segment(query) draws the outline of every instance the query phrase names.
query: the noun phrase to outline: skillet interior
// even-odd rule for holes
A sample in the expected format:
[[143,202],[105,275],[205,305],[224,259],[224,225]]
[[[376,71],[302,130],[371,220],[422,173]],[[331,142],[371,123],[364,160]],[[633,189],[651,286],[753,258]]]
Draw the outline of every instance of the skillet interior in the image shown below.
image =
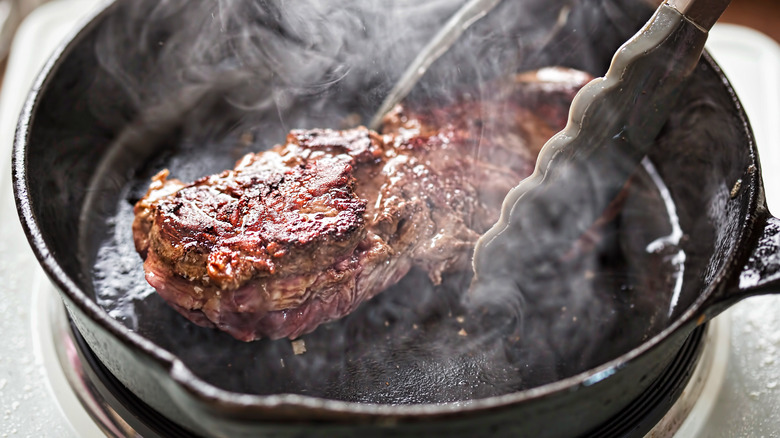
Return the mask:
[[[306,338],[308,354],[294,357],[288,341],[241,344],[222,334],[190,325],[152,295],[133,304],[139,320],[122,322],[177,356],[201,378],[227,390],[257,394],[298,393],[345,400],[381,403],[423,403],[472,399],[513,392],[568,377],[619,356],[662,330],[696,300],[703,289],[723,268],[724,259],[735,249],[744,212],[746,189],[733,199],[728,192],[753,161],[738,114],[716,71],[703,62],[651,158],[671,190],[686,237],[682,244],[687,255],[683,293],[672,319],[667,316],[669,290],[619,290],[627,282],[611,274],[635,275],[635,284],[659,284],[652,274],[641,270],[648,260],[637,259],[606,274],[610,282],[598,296],[616,304],[617,313],[579,313],[580,324],[558,324],[560,309],[544,308],[543,301],[528,304],[545,310],[525,321],[529,342],[513,349],[502,343],[477,343],[455,358],[436,349],[457,340],[458,325],[448,314],[458,315],[459,300],[453,295],[465,280],[456,276],[447,280],[456,285],[419,297],[415,293],[424,276],[413,274],[342,322],[329,325]],[[299,101],[289,106],[280,125],[278,108],[269,113],[239,111],[210,100],[189,115],[193,120],[146,142],[122,141],[136,147],[131,154],[110,158],[120,132],[138,117],[138,101],[130,97],[114,72],[101,69],[100,48],[106,32],[115,32],[118,21],[127,19],[126,2],[122,2],[71,49],[41,92],[27,147],[29,200],[46,244],[66,274],[92,299],[119,291],[125,293],[129,284],[144,288],[138,259],[129,240],[128,202],[138,197],[141,182],[164,165],[184,180],[228,168],[243,150],[235,150],[234,138],[250,127],[263,133],[262,142],[249,146],[249,151],[278,142],[286,129],[297,126],[334,126],[352,111],[368,115],[392,79],[384,72],[364,75],[368,92],[350,96],[337,88],[320,94],[296,96]],[[646,8],[609,2],[575,3],[566,27],[556,34],[552,45],[520,48],[520,53],[501,53],[509,71],[560,63],[602,75],[615,48],[648,18]],[[655,210],[644,207],[658,205],[657,194],[635,195],[636,210],[629,210],[617,220],[635,223]],[[552,25],[558,14],[543,14],[532,25],[521,20],[509,35],[527,35]],[[464,69],[451,86],[496,72]],[[434,87],[414,99],[442,98],[452,91]],[[425,79],[435,83],[452,72],[436,69]],[[113,238],[116,244],[110,251],[119,258],[97,257]],[[656,236],[622,236],[620,242],[643,242]],[[489,17],[474,29],[474,38],[493,25]],[[582,327],[594,327],[604,336],[596,343]],[[436,321],[419,333],[411,325],[429,320]],[[606,257],[626,250],[619,245],[605,248]],[[474,55],[456,51],[448,57],[460,60]],[[556,336],[563,332],[574,335],[566,343]],[[602,14],[588,8],[596,5],[613,14]],[[320,110],[323,101],[330,104],[326,113]],[[623,234],[620,222],[611,229]],[[145,71],[126,70],[141,77]],[[100,261],[108,261],[110,268],[100,267]],[[467,329],[477,335],[479,325]]]

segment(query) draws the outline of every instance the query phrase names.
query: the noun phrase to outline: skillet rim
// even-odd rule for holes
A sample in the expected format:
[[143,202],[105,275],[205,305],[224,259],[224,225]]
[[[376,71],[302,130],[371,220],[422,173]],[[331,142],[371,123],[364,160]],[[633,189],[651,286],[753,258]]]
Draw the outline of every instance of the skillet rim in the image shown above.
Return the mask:
[[[744,110],[726,76],[707,52],[701,59],[718,76],[734,107],[734,114],[738,115],[747,145],[750,163],[757,171],[747,173],[746,195],[743,208],[747,213],[741,222],[734,249],[723,256],[724,263],[711,282],[702,289],[697,298],[671,325],[630,351],[608,362],[570,377],[522,391],[463,402],[431,404],[397,405],[349,402],[295,394],[253,395],[221,389],[199,378],[176,356],[126,327],[114,319],[83,292],[62,268],[48,248],[31,205],[27,178],[28,162],[27,148],[40,100],[56,77],[60,66],[82,41],[114,8],[118,1],[108,0],[98,8],[61,42],[36,78],[23,107],[15,133],[12,161],[12,181],[16,206],[24,231],[37,259],[58,290],[85,315],[127,348],[142,353],[162,368],[174,382],[199,401],[207,403],[218,402],[222,408],[243,410],[252,409],[266,413],[273,410],[297,409],[299,414],[309,413],[311,419],[320,418],[322,413],[347,414],[365,419],[384,420],[430,420],[455,414],[476,414],[493,411],[579,389],[606,380],[633,361],[660,345],[686,326],[701,325],[708,319],[705,314],[719,292],[740,273],[741,262],[750,250],[749,244],[756,231],[756,223],[766,211],[759,161],[754,137]],[[295,421],[306,420],[301,415]]]

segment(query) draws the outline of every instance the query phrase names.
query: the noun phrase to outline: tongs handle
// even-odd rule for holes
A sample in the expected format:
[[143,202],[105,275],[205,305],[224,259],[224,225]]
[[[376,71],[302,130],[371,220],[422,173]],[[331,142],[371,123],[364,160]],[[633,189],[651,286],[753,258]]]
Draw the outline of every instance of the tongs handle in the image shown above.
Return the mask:
[[493,293],[497,289],[516,291],[520,284],[529,284],[529,277],[538,276],[540,265],[553,278],[563,258],[607,209],[651,147],[670,114],[683,83],[695,68],[703,51],[708,31],[728,5],[727,0],[669,0],[659,7],[643,29],[618,49],[605,76],[594,80],[583,88],[574,99],[566,128],[549,140],[540,152],[534,173],[509,192],[503,204],[500,219],[477,243],[473,263],[475,279],[472,289]]
[[730,3],[731,0],[669,0],[665,3],[670,7],[676,10],[692,23],[696,25],[704,31],[709,31],[723,13]]

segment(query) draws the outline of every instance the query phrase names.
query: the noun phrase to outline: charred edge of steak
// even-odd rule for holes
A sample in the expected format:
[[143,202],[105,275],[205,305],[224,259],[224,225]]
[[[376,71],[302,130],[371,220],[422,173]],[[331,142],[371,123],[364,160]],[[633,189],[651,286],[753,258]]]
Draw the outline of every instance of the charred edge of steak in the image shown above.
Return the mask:
[[141,253],[150,248],[179,275],[203,285],[215,284],[222,289],[235,289],[252,278],[308,272],[349,256],[366,234],[364,216],[366,201],[355,196],[354,157],[361,159],[382,149],[381,138],[363,128],[342,136],[333,131],[299,132],[290,135],[288,144],[260,154],[251,154],[240,161],[234,170],[203,178],[191,184],[183,185],[179,181],[168,182],[164,173],[158,176],[147,194],[136,206],[136,241]]
[[263,278],[234,290],[222,290],[213,286],[198,286],[171,271],[171,266],[151,251],[144,264],[147,281],[157,290],[159,294],[179,312],[196,324],[206,327],[215,327],[227,332],[239,340],[250,341],[264,337],[275,339],[287,337],[293,339],[314,329],[323,323],[340,318],[350,313],[361,303],[398,281],[407,273],[411,266],[408,258],[400,256],[375,236],[369,236],[350,258],[321,269],[306,274],[275,278]]

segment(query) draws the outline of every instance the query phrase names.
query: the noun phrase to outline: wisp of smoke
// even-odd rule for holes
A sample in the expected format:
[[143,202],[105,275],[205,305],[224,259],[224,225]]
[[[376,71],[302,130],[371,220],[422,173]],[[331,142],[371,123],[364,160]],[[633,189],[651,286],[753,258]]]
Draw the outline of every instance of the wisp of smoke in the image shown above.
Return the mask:
[[[151,172],[167,166],[178,179],[190,180],[231,167],[240,154],[273,146],[292,128],[341,128],[367,123],[395,81],[437,30],[465,1],[437,0],[366,1],[362,0],[231,1],[135,0],[119,2],[100,30],[95,49],[103,74],[95,79],[95,89],[111,91],[112,100],[101,93],[91,100],[92,111],[107,124],[123,122],[104,174],[117,162],[130,169],[101,189],[120,199],[93,268],[99,273],[95,288],[99,303],[132,328],[177,355],[199,376],[223,388],[251,393],[287,392],[358,401],[405,403],[456,401],[506,393],[561,378],[594,366],[636,344],[636,335],[607,348],[602,341],[620,330],[618,317],[649,282],[621,263],[627,251],[621,239],[620,216],[594,230],[596,246],[564,258],[543,257],[554,234],[538,237],[537,245],[517,249],[500,261],[509,274],[490,277],[478,302],[465,295],[471,280],[469,272],[452,274],[438,288],[417,271],[342,320],[322,326],[306,337],[307,354],[295,356],[284,341],[244,344],[185,322],[153,294],[147,294],[139,258],[133,253],[128,224],[133,212],[129,204],[145,192]],[[551,65],[575,67],[600,76],[615,49],[626,37],[621,27],[644,22],[647,10],[630,6],[641,1],[579,0],[505,0],[490,14],[472,26],[449,52],[433,65],[407,99],[411,102],[447,102],[464,89],[484,99],[491,99],[489,82],[521,71]],[[653,185],[638,177],[631,194],[654,206]],[[576,214],[577,205],[562,203],[565,211],[545,212],[551,221],[559,214]],[[649,242],[668,233],[662,224],[655,235],[641,237]],[[526,265],[522,280],[512,270],[520,260]]]

